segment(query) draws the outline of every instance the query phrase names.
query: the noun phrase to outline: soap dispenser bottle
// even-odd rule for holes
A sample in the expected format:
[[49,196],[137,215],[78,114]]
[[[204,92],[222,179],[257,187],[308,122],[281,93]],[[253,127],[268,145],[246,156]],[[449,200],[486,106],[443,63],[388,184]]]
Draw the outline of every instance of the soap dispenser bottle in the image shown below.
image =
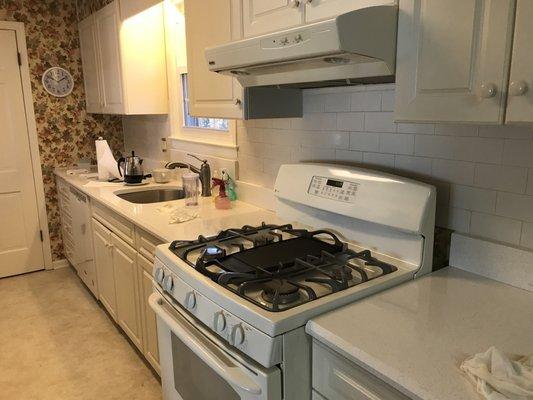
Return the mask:
[[226,192],[226,184],[223,179],[216,178],[212,179],[213,183],[213,187],[217,187],[217,185],[219,189],[219,193],[217,197],[216,195],[215,202],[215,207],[218,209],[230,209],[231,207],[231,202],[229,198],[227,197]]

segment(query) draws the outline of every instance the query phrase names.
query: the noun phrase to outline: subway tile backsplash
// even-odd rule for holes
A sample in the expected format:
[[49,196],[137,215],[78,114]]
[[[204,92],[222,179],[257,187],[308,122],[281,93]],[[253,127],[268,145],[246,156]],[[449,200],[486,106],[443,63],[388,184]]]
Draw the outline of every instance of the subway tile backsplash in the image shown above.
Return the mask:
[[372,86],[317,89],[304,91],[304,117],[296,119],[264,120],[238,122],[239,166],[239,179],[272,188],[279,166],[285,163],[312,161],[333,161],[374,168],[428,182],[436,186],[438,192],[437,225],[443,227],[533,249],[533,127],[515,126],[494,126],[394,123],[394,85],[370,85]]

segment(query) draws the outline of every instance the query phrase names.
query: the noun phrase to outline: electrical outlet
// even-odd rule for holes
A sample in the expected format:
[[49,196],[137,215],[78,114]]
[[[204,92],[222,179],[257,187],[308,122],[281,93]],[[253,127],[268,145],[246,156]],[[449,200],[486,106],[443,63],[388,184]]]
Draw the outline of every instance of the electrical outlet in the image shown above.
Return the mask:
[[161,138],[160,147],[160,148],[163,153],[167,152],[167,140],[166,138]]

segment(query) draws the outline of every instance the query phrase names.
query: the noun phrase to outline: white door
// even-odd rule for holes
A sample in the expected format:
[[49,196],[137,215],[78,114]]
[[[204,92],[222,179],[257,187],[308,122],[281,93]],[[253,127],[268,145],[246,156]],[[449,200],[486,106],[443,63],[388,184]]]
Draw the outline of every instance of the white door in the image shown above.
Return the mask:
[[533,37],[533,26],[531,22],[533,17],[533,1],[529,0],[518,0],[517,5],[511,67],[510,72],[510,80],[508,102],[506,116],[506,122],[511,123],[529,123],[533,122],[533,54],[531,41]]
[[205,48],[239,39],[240,35],[240,6],[235,0],[185,0],[187,57],[189,109],[191,115],[201,117],[228,118],[243,118],[243,112],[239,101],[242,101],[242,90],[233,78],[209,71],[205,55]]
[[139,304],[139,297],[136,252],[122,240],[112,233],[111,236],[112,242],[114,277],[116,293],[116,299],[118,323],[138,348],[142,351],[142,334]]
[[428,121],[486,123],[499,123],[503,121],[514,13],[514,0],[401,0],[399,16],[396,82],[396,119],[402,121]]
[[112,114],[125,114],[125,109],[122,85],[122,80],[119,35],[120,35],[120,20],[119,15],[118,2],[114,1],[94,14],[96,20],[97,40],[100,69],[103,103],[103,107],[102,112]]
[[243,21],[244,37],[250,37],[257,36],[266,33],[296,26],[303,23],[303,4],[305,0],[243,0]]
[[93,218],[92,220],[93,230],[94,261],[95,263],[99,295],[99,299],[114,320],[117,321],[115,280],[114,276],[112,247],[111,238],[111,234],[109,230]]
[[20,69],[17,56],[18,52],[16,34],[14,30],[0,30],[0,217],[0,277],[24,273],[44,268],[44,257],[42,245],[40,227],[29,140]]
[[98,113],[102,112],[102,107],[101,84],[99,76],[99,66],[97,52],[97,33],[94,15],[92,15],[80,22],[79,26],[80,48],[82,62],[86,101],[86,108],[88,113]]
[[313,22],[334,17],[339,15],[356,9],[387,4],[395,4],[398,2],[393,0],[386,1],[388,0],[303,0],[306,5],[305,14],[307,23]]

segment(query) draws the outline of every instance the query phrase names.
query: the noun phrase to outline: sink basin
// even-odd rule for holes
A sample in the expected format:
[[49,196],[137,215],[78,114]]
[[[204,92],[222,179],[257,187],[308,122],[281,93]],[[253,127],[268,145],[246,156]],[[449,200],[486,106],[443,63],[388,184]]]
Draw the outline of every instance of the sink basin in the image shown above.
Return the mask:
[[156,189],[150,189],[138,191],[133,191],[118,193],[116,195],[121,198],[129,202],[139,204],[143,204],[164,202],[169,201],[182,199],[185,197],[185,193],[183,189],[179,188],[158,188]]

